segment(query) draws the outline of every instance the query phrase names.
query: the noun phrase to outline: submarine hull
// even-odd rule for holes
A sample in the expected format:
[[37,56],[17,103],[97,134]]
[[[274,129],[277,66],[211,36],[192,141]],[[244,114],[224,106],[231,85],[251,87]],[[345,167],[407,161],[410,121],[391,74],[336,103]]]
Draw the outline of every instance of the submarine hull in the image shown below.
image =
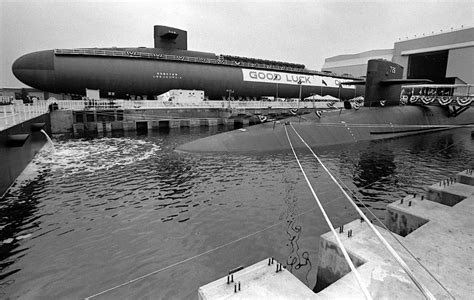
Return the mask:
[[362,108],[358,110],[350,110],[323,112],[320,119],[315,113],[294,117],[278,122],[269,122],[247,128],[243,130],[235,130],[196,140],[179,146],[175,150],[186,152],[217,152],[240,153],[251,153],[285,151],[289,151],[290,147],[285,130],[286,125],[295,148],[305,148],[305,146],[294,133],[291,127],[287,126],[290,122],[295,129],[311,147],[321,147],[339,145],[358,142],[400,137],[416,134],[449,129],[459,126],[474,124],[474,110],[469,110],[456,117],[449,117],[447,109],[437,106],[411,106],[399,106],[368,108]]
[[[101,97],[108,97],[112,91],[115,98],[126,98],[130,95],[144,96],[151,99],[172,89],[203,90],[210,99],[220,99],[229,95],[228,90],[232,89],[232,97],[247,97],[278,96],[284,98],[298,98],[300,86],[294,82],[298,77],[307,78],[315,78],[312,74],[299,73],[295,74],[291,72],[251,69],[235,66],[183,61],[159,59],[146,59],[133,56],[127,57],[100,55],[70,55],[58,54],[53,50],[47,50],[33,53],[22,56],[12,66],[13,73],[21,81],[35,88],[49,92],[85,95],[86,89],[96,89],[100,90]],[[301,97],[307,97],[314,93],[322,93],[344,98],[352,98],[357,94],[355,88],[338,87],[334,83],[341,79],[333,77],[322,77],[330,86],[323,85],[321,79],[318,85],[301,85]],[[291,82],[278,84],[269,82],[244,80],[244,75],[248,73],[271,76],[278,73],[280,77],[287,78]],[[91,52],[100,50],[85,49]],[[359,96],[363,91],[358,89]],[[40,63],[47,61],[47,65]]]

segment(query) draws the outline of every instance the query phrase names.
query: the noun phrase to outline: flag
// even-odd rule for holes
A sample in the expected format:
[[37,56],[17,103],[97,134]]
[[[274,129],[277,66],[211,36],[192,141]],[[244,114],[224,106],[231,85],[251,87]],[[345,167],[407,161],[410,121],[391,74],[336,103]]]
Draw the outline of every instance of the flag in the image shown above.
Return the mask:
[[326,87],[327,85],[327,83],[323,80],[322,81],[322,85],[323,83]]

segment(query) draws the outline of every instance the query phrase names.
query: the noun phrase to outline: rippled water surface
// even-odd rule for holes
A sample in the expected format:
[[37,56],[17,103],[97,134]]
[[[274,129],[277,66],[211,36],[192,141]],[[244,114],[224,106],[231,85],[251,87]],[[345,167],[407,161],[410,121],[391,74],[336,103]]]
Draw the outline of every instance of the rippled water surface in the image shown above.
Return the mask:
[[[229,270],[242,265],[250,265],[273,255],[312,289],[315,285],[319,235],[329,231],[308,189],[291,153],[272,153],[257,155],[197,155],[177,153],[172,150],[179,144],[214,133],[217,129],[199,128],[156,132],[142,136],[100,137],[89,139],[54,139],[57,151],[53,153],[44,148],[0,202],[0,298],[57,299],[85,298],[155,271],[161,271],[100,295],[97,299],[135,298],[196,299],[198,287],[226,275]],[[380,217],[384,217],[386,205],[410,193],[423,192],[423,187],[474,165],[474,144],[470,129],[454,130],[385,141],[356,144],[317,150],[326,165]],[[309,153],[301,148],[298,153],[308,174],[334,225],[338,226],[357,218],[355,212]]]

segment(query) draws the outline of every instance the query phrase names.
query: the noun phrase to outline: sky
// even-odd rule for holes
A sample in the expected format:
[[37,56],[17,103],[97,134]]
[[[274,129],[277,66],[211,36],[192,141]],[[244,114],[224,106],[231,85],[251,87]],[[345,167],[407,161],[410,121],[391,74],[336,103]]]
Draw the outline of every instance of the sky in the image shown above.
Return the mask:
[[397,40],[433,33],[474,26],[474,0],[426,1],[380,1],[337,0],[289,1],[229,1],[165,0],[145,1],[35,0],[0,0],[0,87],[25,87],[12,75],[11,66],[16,59],[27,53],[54,48],[132,47],[139,46],[153,47],[153,25],[166,25],[188,31],[188,49],[205,52],[259,58],[304,64],[308,69],[321,70],[325,58],[343,54],[351,54],[376,49],[390,49]]

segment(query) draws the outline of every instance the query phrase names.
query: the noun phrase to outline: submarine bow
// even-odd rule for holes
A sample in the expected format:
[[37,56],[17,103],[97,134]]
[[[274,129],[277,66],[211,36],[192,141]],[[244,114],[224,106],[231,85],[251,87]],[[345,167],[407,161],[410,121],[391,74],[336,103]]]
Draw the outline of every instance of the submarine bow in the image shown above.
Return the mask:
[[54,59],[54,50],[46,50],[27,54],[22,56],[15,61],[12,66],[12,71],[15,77],[22,82],[30,86],[40,90],[53,92],[56,91],[56,79]]

